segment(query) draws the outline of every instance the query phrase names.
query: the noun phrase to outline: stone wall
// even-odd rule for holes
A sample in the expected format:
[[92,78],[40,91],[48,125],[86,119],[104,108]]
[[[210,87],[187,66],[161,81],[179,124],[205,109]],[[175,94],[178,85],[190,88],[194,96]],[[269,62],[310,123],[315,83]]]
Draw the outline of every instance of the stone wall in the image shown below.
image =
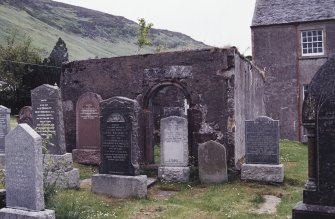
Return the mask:
[[[183,92],[190,106],[188,117],[189,129],[190,155],[197,157],[197,150],[198,144],[210,140],[216,140],[226,146],[230,166],[235,164],[234,130],[232,128],[234,124],[235,108],[233,99],[235,84],[243,83],[234,79],[235,75],[240,75],[235,78],[244,78],[249,75],[257,75],[257,71],[252,71],[249,63],[238,55],[236,48],[222,49],[209,49],[166,53],[99,59],[72,62],[64,65],[61,80],[61,86],[63,102],[67,148],[68,152],[75,148],[75,105],[79,96],[88,91],[95,92],[105,99],[115,96],[122,96],[138,100],[144,111],[150,110],[149,103],[161,89],[170,86],[175,86]],[[261,106],[243,110],[240,114],[257,109]],[[242,93],[249,89],[260,88],[248,85],[245,89]],[[234,71],[236,63],[241,66]],[[249,104],[259,104],[261,101],[256,101]],[[251,79],[247,81],[252,84],[255,79]],[[241,89],[242,85],[235,88]],[[262,99],[261,94],[257,98]],[[240,143],[238,147],[243,147]]]

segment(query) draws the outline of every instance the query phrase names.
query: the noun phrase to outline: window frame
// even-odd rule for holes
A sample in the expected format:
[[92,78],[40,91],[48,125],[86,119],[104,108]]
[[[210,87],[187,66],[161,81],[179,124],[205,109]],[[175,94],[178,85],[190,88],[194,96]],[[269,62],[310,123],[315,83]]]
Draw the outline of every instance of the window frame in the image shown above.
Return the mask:
[[[324,29],[322,28],[315,28],[311,29],[301,29],[300,32],[300,39],[301,55],[302,57],[317,56],[321,56],[325,55],[325,38]],[[308,53],[304,53],[304,45],[309,43],[313,44],[314,43],[321,43],[322,45],[320,48],[319,46],[313,47],[312,45],[312,51],[315,47],[317,49],[321,48],[322,50],[322,52],[316,52]],[[315,37],[319,38],[318,32],[320,32],[321,30],[321,42],[318,38],[315,42],[313,38]],[[317,32],[317,35],[315,36],[314,37],[313,32]],[[305,41],[304,43],[304,37],[306,37],[307,39],[306,43]],[[311,41],[308,41],[308,38],[309,36],[311,39]],[[307,36],[303,36],[303,33],[306,33]],[[310,36],[307,35],[310,33]],[[308,45],[307,48],[308,50]]]

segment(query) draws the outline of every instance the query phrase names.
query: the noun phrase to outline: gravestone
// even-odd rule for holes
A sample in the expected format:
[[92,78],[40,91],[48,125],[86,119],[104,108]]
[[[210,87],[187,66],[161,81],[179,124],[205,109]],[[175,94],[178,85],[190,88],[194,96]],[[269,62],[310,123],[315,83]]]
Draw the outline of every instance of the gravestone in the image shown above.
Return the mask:
[[18,126],[6,136],[6,208],[0,209],[0,218],[16,218],[20,219],[27,218],[55,218],[54,210],[45,210],[43,186],[43,175],[42,152],[42,143],[41,138],[31,127],[26,124],[18,124]]
[[163,109],[164,113],[164,117],[177,116],[181,117],[185,117],[186,115],[185,116],[185,111],[184,107],[164,107]]
[[10,127],[10,114],[11,110],[1,105],[0,106],[0,168],[3,169],[4,169],[5,165],[5,137],[9,132],[11,128]]
[[199,145],[198,150],[198,160],[199,176],[201,183],[220,183],[228,181],[227,168],[226,148],[221,144],[212,140]]
[[31,91],[31,98],[32,102],[33,118],[34,128],[37,133],[41,135],[41,138],[48,139],[47,148],[50,154],[58,154],[60,155],[65,153],[66,148],[65,144],[63,116],[62,106],[61,99],[61,93],[59,87],[45,84],[36,88]]
[[270,118],[265,116],[260,116],[254,121],[245,121],[246,149],[246,163],[242,165],[241,172],[241,178],[244,180],[249,180],[269,182],[275,182],[279,183],[283,182],[284,176],[284,170],[283,165],[279,163],[279,121]]
[[303,191],[303,202],[299,202],[293,209],[292,213],[293,219],[326,219],[335,218],[335,130],[335,56],[332,56],[317,72],[309,85],[309,91],[303,102],[302,117],[303,124],[307,131],[308,143],[308,180]]
[[160,124],[160,129],[161,141],[160,145],[161,149],[161,162],[160,166],[158,170],[158,174],[159,178],[169,181],[180,182],[186,182],[189,180],[189,176],[188,157],[189,153],[188,148],[188,126],[187,119],[180,117],[175,116],[171,116],[166,118],[161,119]]
[[123,97],[113,97],[100,102],[100,127],[101,161],[98,174],[92,176],[92,192],[120,198],[124,198],[133,196],[138,197],[144,197],[147,193],[147,177],[139,174],[139,155],[140,151],[139,146],[139,118],[140,106],[136,101]]
[[41,135],[47,149],[46,155],[44,157],[44,169],[47,173],[47,182],[52,183],[56,181],[57,186],[65,188],[79,188],[79,170],[73,168],[72,154],[65,151],[65,142],[63,114],[60,89],[56,86],[45,84],[31,90],[33,117],[33,126],[36,132]]
[[79,97],[76,106],[76,148],[72,152],[74,161],[84,164],[100,164],[100,108],[99,104],[103,99],[97,94],[91,92],[87,92]]
[[33,123],[32,108],[31,106],[24,106],[19,112],[17,119],[17,122],[18,124],[25,123],[32,127],[33,127]]

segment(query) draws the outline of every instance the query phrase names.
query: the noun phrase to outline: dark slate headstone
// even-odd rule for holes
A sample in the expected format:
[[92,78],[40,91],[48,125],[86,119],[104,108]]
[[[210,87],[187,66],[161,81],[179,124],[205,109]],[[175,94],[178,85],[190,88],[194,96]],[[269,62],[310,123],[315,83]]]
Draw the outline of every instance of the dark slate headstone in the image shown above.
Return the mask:
[[33,126],[36,132],[41,135],[41,137],[48,140],[47,149],[50,154],[58,154],[60,155],[65,153],[66,147],[65,142],[64,127],[63,114],[60,89],[56,86],[55,86],[45,84],[38,87],[31,91],[32,106],[33,112],[33,119],[34,123]]
[[112,97],[100,103],[100,117],[101,155],[100,174],[130,175],[139,175],[139,169],[138,160],[139,156],[139,130],[138,117],[140,109],[139,105],[136,101],[123,97]]
[[30,106],[24,106],[19,112],[17,120],[18,124],[25,123],[26,123],[30,126],[33,127],[33,122],[32,107]]
[[246,164],[279,164],[279,120],[274,120],[270,118],[265,116],[261,116],[254,121],[245,121],[246,145]]
[[26,210],[39,211],[44,209],[43,178],[42,153],[42,143],[41,138],[31,127],[26,124],[17,124],[19,125],[6,136],[6,153],[5,157],[6,165],[6,206],[9,208],[14,208]]
[[76,149],[91,149],[100,150],[100,117],[99,119],[100,112],[100,108],[99,104],[103,99],[97,94],[91,92],[87,92],[79,97],[76,106],[76,145]]
[[306,97],[303,104],[302,116],[303,126],[307,129],[308,143],[308,179],[303,192],[303,202],[298,203],[293,210],[293,219],[310,218],[315,218],[322,219],[335,218],[335,85],[335,56],[333,56],[320,68],[313,78],[309,86],[309,92]]
[[0,153],[5,153],[5,137],[8,133],[10,130],[10,114],[11,110],[10,109],[5,107],[1,105],[0,106]]
[[227,168],[226,148],[221,144],[217,142],[213,141],[209,141],[199,145],[198,152],[198,158],[199,176],[201,183],[220,183],[228,181]]

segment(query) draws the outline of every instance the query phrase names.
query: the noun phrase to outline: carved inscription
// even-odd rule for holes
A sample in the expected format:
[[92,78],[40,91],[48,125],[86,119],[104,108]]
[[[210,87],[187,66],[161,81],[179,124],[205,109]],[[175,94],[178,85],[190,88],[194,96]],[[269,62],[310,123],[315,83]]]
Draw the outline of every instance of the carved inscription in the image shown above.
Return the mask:
[[0,113],[0,153],[4,153],[5,151],[5,137],[7,133],[8,128],[7,125],[7,114],[4,113]]
[[18,151],[14,152],[16,153],[8,153],[5,155],[11,157],[11,159],[6,160],[9,162],[5,165],[9,165],[11,169],[11,177],[7,177],[6,180],[6,184],[12,186],[10,187],[14,187],[16,192],[26,194],[24,193],[29,193],[32,188],[31,187],[31,170],[30,172],[31,164],[31,157],[27,156],[27,154],[21,153]]
[[44,138],[51,138],[56,134],[55,123],[55,103],[56,102],[51,99],[40,99],[42,100],[35,99],[36,109],[34,113],[36,124],[35,123],[35,128],[36,132],[42,136]]
[[97,108],[91,103],[85,103],[82,108],[81,110],[80,108],[80,112],[79,114],[81,119],[86,120],[91,120],[98,119],[99,115],[99,112]]
[[131,156],[130,158],[131,148],[131,137],[130,124],[126,123],[122,115],[113,113],[108,119],[105,127],[103,131],[102,150],[103,161],[108,167],[107,173],[114,174],[127,174],[129,168],[130,162]]
[[272,121],[246,121],[246,162],[249,164],[279,164],[279,136],[278,121]]

